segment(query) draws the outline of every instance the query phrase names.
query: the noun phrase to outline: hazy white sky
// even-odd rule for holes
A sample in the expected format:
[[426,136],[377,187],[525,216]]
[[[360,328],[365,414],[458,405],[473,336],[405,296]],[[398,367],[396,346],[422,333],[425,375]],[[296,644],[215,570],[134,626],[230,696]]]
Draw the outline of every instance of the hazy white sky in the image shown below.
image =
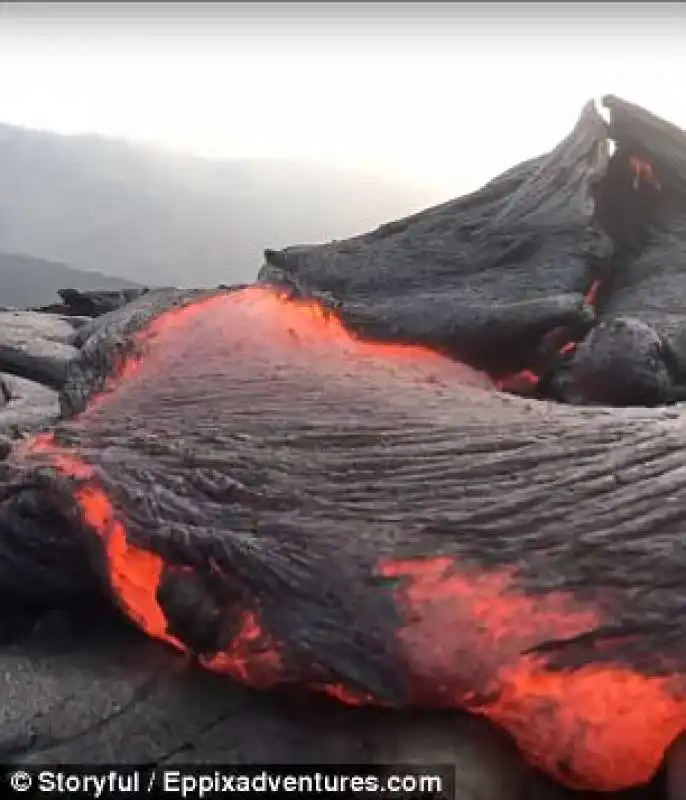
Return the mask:
[[472,188],[518,161],[551,147],[571,128],[585,100],[608,91],[638,103],[686,128],[686,5],[572,4],[345,4],[165,4],[54,3],[0,3],[0,121],[67,132],[94,132],[160,143],[210,156],[316,156],[391,171],[432,184],[445,196]]

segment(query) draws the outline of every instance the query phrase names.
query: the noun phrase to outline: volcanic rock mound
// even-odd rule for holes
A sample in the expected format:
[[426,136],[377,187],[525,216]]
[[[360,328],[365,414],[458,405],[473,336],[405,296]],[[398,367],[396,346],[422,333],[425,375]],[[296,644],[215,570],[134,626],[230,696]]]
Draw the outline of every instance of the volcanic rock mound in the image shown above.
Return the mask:
[[[491,374],[505,390],[577,404],[658,405],[686,399],[686,345],[683,308],[686,291],[686,133],[617,97],[607,96],[601,101],[611,116],[607,124],[593,103],[588,103],[572,133],[548,154],[514,167],[476,192],[348,240],[317,246],[293,246],[280,251],[266,250],[260,279],[285,283],[302,295],[326,298],[350,327],[364,337],[425,344]],[[577,347],[595,326],[602,323],[604,332],[593,337],[592,346]],[[612,371],[605,370],[609,359],[615,363]]]

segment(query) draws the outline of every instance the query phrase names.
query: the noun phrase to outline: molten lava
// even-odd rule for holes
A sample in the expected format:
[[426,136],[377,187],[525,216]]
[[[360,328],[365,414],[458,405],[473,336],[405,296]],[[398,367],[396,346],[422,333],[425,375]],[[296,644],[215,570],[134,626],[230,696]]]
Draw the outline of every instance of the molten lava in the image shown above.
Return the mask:
[[[531,761],[572,788],[611,791],[647,782],[657,770],[669,745],[683,730],[686,719],[686,702],[674,696],[675,683],[669,679],[644,676],[619,665],[593,665],[570,671],[552,670],[543,657],[526,654],[539,643],[549,640],[570,638],[595,628],[603,622],[598,611],[558,592],[539,597],[526,596],[517,590],[514,572],[470,574],[449,558],[388,562],[381,567],[384,575],[404,581],[398,597],[406,610],[407,626],[399,632],[413,678],[413,704],[463,707],[486,716],[508,731]],[[454,638],[445,634],[452,627],[460,632]]]
[[[381,344],[360,341],[345,329],[341,321],[313,301],[289,301],[285,294],[254,286],[232,295],[218,295],[162,314],[137,335],[133,352],[107,382],[105,391],[91,399],[81,418],[87,418],[105,412],[109,402],[113,402],[133,384],[156,378],[170,353],[177,350],[179,337],[183,338],[191,325],[217,311],[220,316],[237,305],[249,319],[268,320],[269,334],[291,350],[340,359],[394,375],[398,366],[413,373],[421,382],[440,383],[440,376],[471,378],[477,385],[490,386],[489,381],[425,348],[405,345]],[[157,597],[165,565],[160,555],[130,544],[124,521],[117,518],[112,503],[99,483],[94,469],[76,454],[58,445],[53,436],[41,434],[21,448],[25,455],[48,456],[51,464],[59,473],[75,480],[74,497],[88,526],[97,533],[104,546],[108,564],[111,589],[125,613],[146,633],[185,652],[190,648],[169,632],[170,626]],[[265,688],[278,684],[283,676],[283,666],[278,644],[264,631],[257,609],[246,608],[242,612],[233,640],[219,652],[199,655],[199,662],[212,671],[226,674],[258,688]],[[369,694],[337,684],[321,686],[322,691],[353,704],[372,702]]]
[[[613,790],[647,781],[658,767],[668,746],[686,725],[686,701],[675,679],[644,675],[621,664],[598,663],[571,670],[553,669],[543,655],[532,655],[540,644],[582,636],[606,622],[598,606],[561,592],[527,595],[518,585],[517,571],[509,567],[477,572],[453,556],[383,557],[374,552],[375,541],[365,543],[364,531],[354,532],[369,549],[369,585],[393,605],[397,615],[389,620],[388,635],[398,656],[397,670],[403,686],[410,686],[405,705],[464,708],[486,716],[513,735],[526,756],[565,784],[581,788]],[[271,289],[255,287],[231,294],[219,295],[160,316],[138,336],[139,355],[129,361],[73,424],[94,426],[120,403],[132,420],[154,392],[165,392],[164,375],[171,377],[179,360],[207,373],[231,367],[230,389],[260,392],[270,408],[284,402],[297,423],[298,398],[280,398],[277,378],[282,370],[295,370],[314,398],[326,389],[338,395],[346,389],[339,377],[368,388],[369,415],[382,402],[403,420],[402,412],[411,405],[417,427],[440,418],[454,427],[461,410],[447,389],[467,383],[493,389],[488,379],[425,348],[364,342],[349,333],[338,319],[314,303],[293,301]],[[129,618],[145,632],[185,652],[191,649],[172,629],[160,601],[160,584],[166,565],[163,557],[151,548],[134,544],[127,530],[127,514],[106,494],[95,467],[48,435],[34,440],[28,450],[74,483],[74,497],[85,523],[103,545],[112,592]],[[263,689],[294,680],[289,643],[272,631],[258,602],[246,604],[228,626],[234,637],[214,652],[197,654],[201,665]],[[339,680],[314,681],[310,670],[301,683],[350,704],[374,703],[373,694]],[[227,402],[224,393],[209,398],[183,397],[184,403],[194,405],[191,420],[212,430],[211,403]],[[200,354],[191,349],[198,329],[208,352]],[[351,468],[338,483],[354,484],[357,473]],[[181,403],[169,389],[169,408],[176,412]],[[383,452],[383,437],[374,438],[371,446]],[[263,364],[255,361],[256,352],[269,352]],[[235,408],[235,414],[257,414],[254,409]],[[341,563],[347,558],[346,543],[340,543]],[[195,384],[187,379],[183,390],[190,393]],[[151,406],[161,418],[168,410]],[[360,635],[364,635],[365,618],[360,620]],[[348,631],[332,632],[344,639]],[[355,426],[366,422],[358,415]],[[354,469],[365,470],[361,460]]]

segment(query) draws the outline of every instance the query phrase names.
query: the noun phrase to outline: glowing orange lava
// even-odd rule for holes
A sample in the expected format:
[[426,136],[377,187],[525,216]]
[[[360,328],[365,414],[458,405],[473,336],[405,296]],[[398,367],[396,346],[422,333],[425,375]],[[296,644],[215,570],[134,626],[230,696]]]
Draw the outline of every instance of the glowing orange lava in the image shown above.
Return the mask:
[[228,674],[240,681],[255,688],[264,689],[272,688],[282,682],[283,672],[283,662],[277,645],[265,631],[256,613],[252,611],[244,611],[240,620],[240,628],[227,648],[210,656],[200,656],[199,662],[213,672]]
[[351,706],[358,707],[370,705],[385,705],[369,693],[361,692],[347,687],[339,683],[334,684],[312,684],[308,687],[322,692],[344,704]]
[[588,790],[613,791],[650,781],[672,741],[686,728],[686,700],[675,691],[680,680],[645,676],[620,665],[600,664],[563,672],[550,668],[545,658],[525,655],[532,647],[545,641],[569,638],[592,630],[603,622],[597,611],[559,592],[533,598],[517,591],[513,573],[502,572],[469,574],[450,558],[386,562],[381,574],[405,580],[399,594],[408,622],[399,634],[409,671],[414,680],[413,703],[461,707],[482,714],[510,732],[527,758],[569,787]]
[[494,384],[488,376],[424,346],[375,342],[361,339],[345,327],[341,319],[311,299],[292,299],[285,293],[266,286],[256,285],[235,292],[210,296],[160,314],[134,337],[135,352],[126,357],[116,373],[108,379],[102,393],[90,400],[84,414],[89,414],[107,404],[109,394],[123,388],[132,381],[149,380],[157,366],[154,362],[154,353],[183,338],[184,329],[209,316],[220,319],[223,313],[239,310],[245,325],[256,322],[267,340],[278,342],[279,346],[307,352],[314,363],[339,360],[391,373],[398,368],[411,373],[418,379],[438,383],[458,377],[462,382],[492,390]]

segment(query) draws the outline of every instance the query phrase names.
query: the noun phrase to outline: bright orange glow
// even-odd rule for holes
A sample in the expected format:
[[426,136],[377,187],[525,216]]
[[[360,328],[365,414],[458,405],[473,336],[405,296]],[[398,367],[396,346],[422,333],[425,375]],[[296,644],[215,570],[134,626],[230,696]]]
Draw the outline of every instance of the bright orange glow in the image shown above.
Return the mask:
[[84,415],[92,414],[108,404],[108,396],[136,382],[155,379],[153,375],[160,369],[158,358],[167,357],[184,337],[184,331],[210,317],[216,321],[218,338],[224,334],[223,324],[227,324],[228,336],[235,336],[238,325],[258,326],[265,340],[282,348],[307,352],[313,369],[327,363],[344,363],[346,368],[363,369],[390,376],[400,370],[406,375],[412,374],[418,382],[439,384],[456,380],[486,389],[493,389],[493,382],[487,375],[446,357],[428,347],[367,341],[362,339],[346,328],[339,317],[325,309],[315,301],[307,299],[290,299],[286,294],[271,287],[256,285],[234,292],[210,296],[160,314],[133,338],[133,352],[124,358],[117,372],[107,380],[102,393],[90,399]]
[[201,656],[199,662],[212,671],[230,675],[236,679],[255,688],[265,689],[274,687],[281,682],[283,673],[283,661],[278,648],[275,643],[264,630],[257,614],[251,611],[245,611],[241,617],[240,628],[231,643],[226,649],[211,656]]
[[[673,694],[674,682],[666,678],[648,677],[617,665],[590,666],[571,672],[556,672],[547,668],[545,661],[522,657],[519,663],[510,669],[504,668],[496,679],[501,691],[498,699],[480,709],[482,713],[512,733],[521,749],[534,763],[572,788],[614,791],[648,782],[658,770],[669,746],[686,727],[686,702]],[[567,760],[564,767],[560,767],[561,755]]]
[[311,685],[309,688],[324,692],[331,697],[346,705],[358,707],[369,705],[385,705],[368,693],[361,692],[348,688],[341,684],[323,684],[321,685]]
[[559,592],[533,598],[517,591],[514,572],[470,573],[448,558],[388,562],[382,566],[382,574],[405,581],[398,595],[409,621],[399,634],[407,666],[414,682],[413,699],[414,703],[461,707],[486,716],[511,733],[529,760],[572,788],[607,791],[618,790],[649,781],[656,772],[669,745],[686,726],[686,700],[676,690],[680,680],[645,676],[616,664],[591,665],[574,671],[554,671],[544,658],[524,654],[542,642],[573,637],[595,629],[603,622],[598,612]]
[[339,318],[315,301],[307,299],[291,299],[285,294],[270,287],[256,285],[228,294],[215,295],[160,315],[136,336],[136,344],[146,355],[132,356],[126,360],[119,373],[108,382],[107,392],[130,379],[145,377],[147,365],[151,360],[149,354],[158,345],[161,350],[167,339],[173,340],[184,327],[214,311],[226,309],[226,313],[239,310],[246,325],[252,319],[258,320],[263,336],[272,333],[275,340],[299,349],[306,349],[314,355],[322,353],[328,356],[351,357],[367,362],[373,361],[378,368],[390,369],[399,364],[410,370],[423,371],[428,379],[436,378],[432,370],[451,376],[468,374],[486,388],[493,387],[488,377],[449,359],[427,347],[402,344],[382,343],[363,340],[347,329]]

